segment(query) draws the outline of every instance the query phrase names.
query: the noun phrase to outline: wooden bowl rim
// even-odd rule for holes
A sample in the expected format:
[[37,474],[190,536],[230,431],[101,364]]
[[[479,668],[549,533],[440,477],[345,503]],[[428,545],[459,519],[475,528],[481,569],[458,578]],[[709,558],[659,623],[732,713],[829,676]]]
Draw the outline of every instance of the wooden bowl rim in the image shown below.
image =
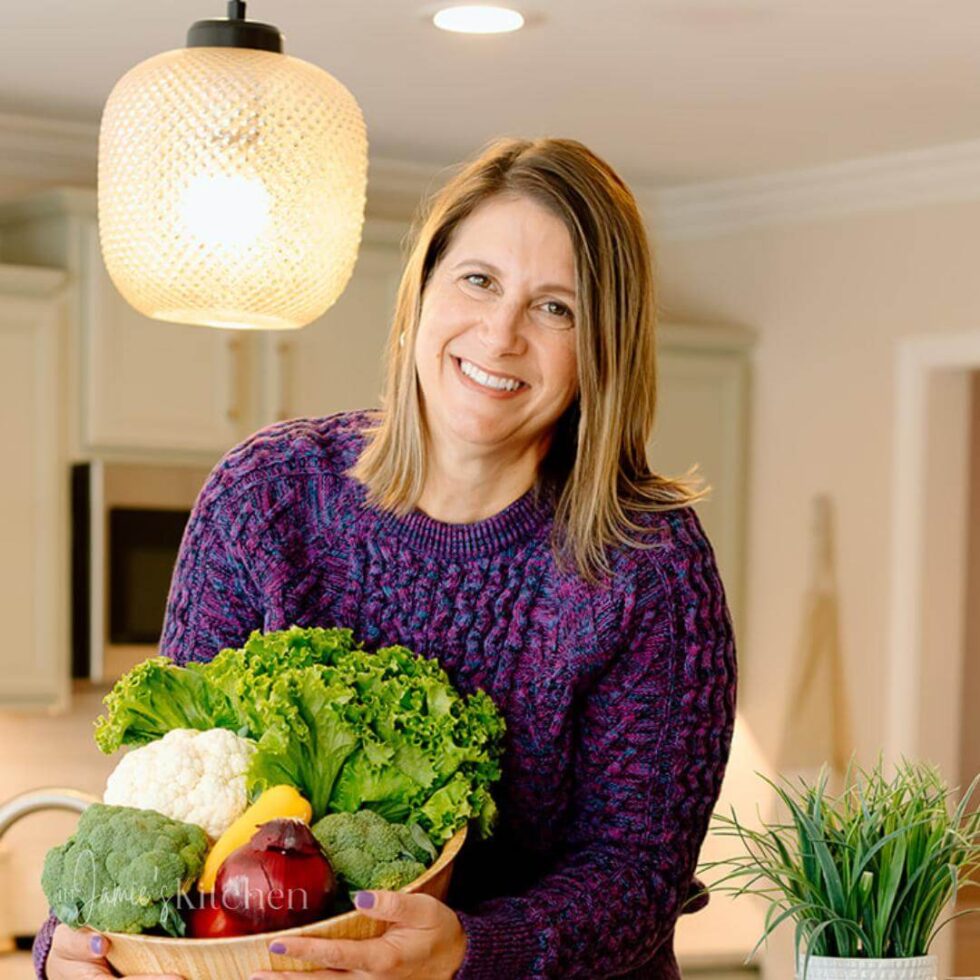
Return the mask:
[[[351,922],[361,914],[356,910],[347,912],[288,929],[209,939],[203,938],[159,936],[130,933],[104,932],[111,942],[131,943],[136,942],[157,945],[185,944],[203,952],[208,948],[235,944],[260,939],[267,943],[272,937],[300,935],[327,922],[336,923]],[[467,833],[467,826],[463,825],[447,842],[436,860],[423,874],[399,890],[406,893],[416,892],[455,858],[464,843]]]

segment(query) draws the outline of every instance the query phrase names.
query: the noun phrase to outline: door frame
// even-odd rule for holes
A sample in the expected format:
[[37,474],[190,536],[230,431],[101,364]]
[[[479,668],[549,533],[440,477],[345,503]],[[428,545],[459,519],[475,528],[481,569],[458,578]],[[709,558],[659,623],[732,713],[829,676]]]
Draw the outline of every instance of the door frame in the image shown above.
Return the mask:
[[[980,329],[941,335],[909,337],[898,342],[895,365],[890,578],[886,667],[886,707],[885,758],[888,763],[926,758],[939,763],[950,787],[959,784],[961,754],[958,739],[945,745],[940,759],[926,746],[927,738],[923,727],[927,662],[924,624],[928,616],[927,543],[932,518],[942,530],[945,516],[928,505],[930,451],[937,451],[930,441],[930,411],[938,392],[948,420],[955,417],[954,434],[969,434],[972,415],[970,400],[956,386],[967,383],[970,375],[980,369]],[[951,670],[947,669],[937,688],[960,719],[960,684],[952,679],[962,673],[964,642],[952,654],[958,659]],[[951,501],[962,490],[963,521],[970,519],[965,503],[970,480],[968,440],[964,438],[959,448],[952,446],[953,459],[959,451],[967,465],[953,467],[957,477],[947,485]],[[944,929],[930,948],[938,958],[940,977],[952,973],[955,929]],[[966,544],[961,535],[963,553],[958,557],[962,566],[962,603],[966,601]],[[935,698],[937,671],[928,676]],[[954,729],[958,734],[961,722],[956,720]]]
[[930,384],[949,372],[970,373],[980,369],[980,330],[948,334],[912,337],[900,341],[896,354],[892,485],[893,489],[891,577],[889,595],[887,702],[885,751],[889,759],[916,758],[920,748],[921,699],[917,682],[925,666],[922,640],[925,537],[927,528],[926,489]]

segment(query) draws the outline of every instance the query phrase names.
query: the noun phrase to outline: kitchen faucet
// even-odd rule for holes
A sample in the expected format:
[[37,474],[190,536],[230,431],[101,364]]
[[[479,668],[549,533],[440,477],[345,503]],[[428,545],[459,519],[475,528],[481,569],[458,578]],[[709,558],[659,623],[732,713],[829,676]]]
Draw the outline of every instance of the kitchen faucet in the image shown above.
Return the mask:
[[82,813],[91,803],[100,802],[97,796],[73,788],[55,786],[40,788],[23,792],[0,804],[0,841],[11,826],[23,817],[30,813],[43,810],[60,809]]
[[[46,810],[67,810],[82,813],[91,803],[100,802],[99,798],[85,792],[67,787],[43,787],[23,792],[0,804],[0,844],[7,830],[23,817],[31,813]],[[0,953],[10,952],[15,949],[14,937],[0,934]]]

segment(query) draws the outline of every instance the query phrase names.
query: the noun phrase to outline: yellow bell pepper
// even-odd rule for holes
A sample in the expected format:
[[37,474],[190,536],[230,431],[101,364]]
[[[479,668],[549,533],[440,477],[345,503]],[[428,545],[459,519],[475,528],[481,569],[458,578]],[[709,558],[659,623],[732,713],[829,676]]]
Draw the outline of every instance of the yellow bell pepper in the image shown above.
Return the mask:
[[232,852],[250,840],[259,826],[271,820],[282,818],[297,818],[308,824],[312,817],[312,806],[294,787],[287,785],[277,785],[265,790],[225,831],[217,840],[207,855],[203,870],[197,882],[198,891],[208,893],[213,891],[218,871],[225,860]]

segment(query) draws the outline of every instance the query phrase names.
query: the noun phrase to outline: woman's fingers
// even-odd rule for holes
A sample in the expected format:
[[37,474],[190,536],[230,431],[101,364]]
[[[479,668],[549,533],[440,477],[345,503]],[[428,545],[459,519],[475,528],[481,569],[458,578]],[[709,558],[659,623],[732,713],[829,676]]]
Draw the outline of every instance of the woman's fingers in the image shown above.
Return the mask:
[[[46,973],[50,980],[102,980],[106,977],[115,977],[105,957],[111,943],[107,938],[88,928],[73,929],[61,922],[56,928],[52,938],[52,944],[48,959]],[[128,980],[185,980],[176,974],[142,974],[129,976]]]
[[113,975],[102,953],[108,948],[108,940],[90,929],[73,929],[62,923],[57,926],[52,937],[52,945],[49,953],[45,972],[49,980],[102,980]]
[[102,959],[108,947],[108,940],[89,928],[73,929],[60,922],[53,933],[51,951],[59,955],[63,959],[92,961]]

